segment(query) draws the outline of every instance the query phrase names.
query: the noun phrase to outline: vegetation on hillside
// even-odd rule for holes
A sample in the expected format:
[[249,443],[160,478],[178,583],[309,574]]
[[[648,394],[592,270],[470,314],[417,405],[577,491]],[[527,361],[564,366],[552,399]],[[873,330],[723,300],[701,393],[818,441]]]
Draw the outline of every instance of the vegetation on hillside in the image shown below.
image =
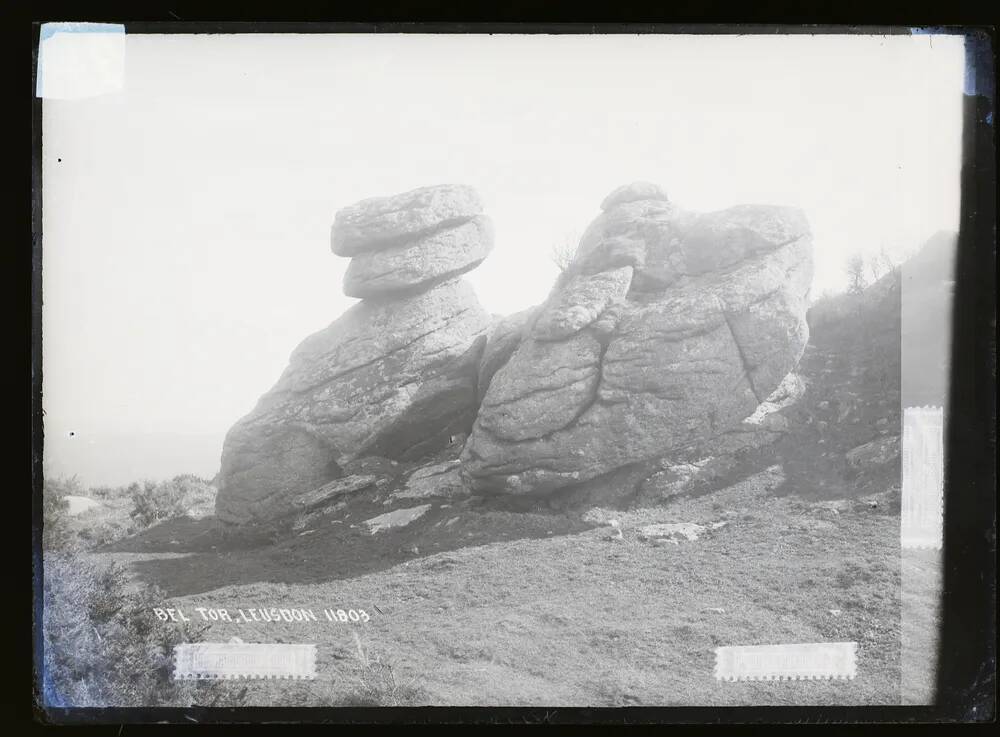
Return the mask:
[[[144,481],[118,487],[84,487],[77,477],[54,477],[44,479],[42,499],[43,505],[43,546],[44,550],[93,549],[141,532],[162,521],[191,515],[204,516],[212,512],[216,490],[209,482],[194,475],[184,474],[162,482]],[[98,503],[94,508],[71,518],[66,497],[86,497]]]
[[45,555],[41,630],[42,634],[41,669],[38,674],[43,702],[48,707],[168,706],[187,706],[197,702],[198,685],[172,680],[173,648],[177,643],[199,641],[204,630],[186,623],[165,627],[155,618],[153,607],[163,606],[165,598],[155,587],[130,585],[127,569],[121,564],[96,562],[86,556],[63,551]]
[[[212,686],[173,681],[173,645],[199,641],[204,629],[186,623],[164,628],[154,615],[153,608],[163,606],[166,597],[157,587],[131,582],[127,567],[95,558],[87,553],[92,547],[148,528],[156,520],[186,513],[192,506],[202,502],[210,487],[194,476],[181,476],[167,482],[134,484],[127,487],[86,490],[76,477],[46,478],[43,489],[42,582],[40,620],[41,647],[37,672],[39,696],[46,707],[186,706],[212,699]],[[102,502],[100,507],[70,518],[68,497],[96,498]]]
[[[864,444],[898,437],[900,422],[900,291],[906,270],[855,259],[850,263],[858,289],[816,300],[809,312],[810,341],[799,367],[807,392],[783,414],[790,425],[783,438],[740,465],[722,487],[642,508],[591,510],[600,520],[542,510],[512,513],[473,499],[437,504],[413,525],[373,537],[359,522],[384,511],[381,499],[358,499],[335,518],[317,517],[306,529],[257,540],[224,534],[211,520],[182,520],[195,509],[210,510],[214,488],[193,476],[85,491],[75,479],[47,480],[45,498],[45,698],[49,704],[357,705],[462,704],[590,704],[887,703],[899,698],[900,676],[899,456],[861,464],[848,463],[847,454]],[[319,645],[317,681],[178,684],[169,679],[169,656],[175,642],[240,636],[248,641],[294,641],[305,633]],[[859,642],[859,676],[853,681],[718,684],[713,677],[714,649],[720,645],[847,640]],[[377,615],[364,624],[292,630],[298,625],[211,623],[207,632],[164,626],[146,616],[154,605],[203,605],[207,593],[227,606],[246,607],[287,600],[320,607],[329,602],[363,604]],[[701,540],[656,546],[639,535],[647,523],[726,524]],[[103,506],[74,518],[66,517],[66,495],[89,495]],[[614,518],[623,534],[614,537],[596,525]],[[924,644],[935,623],[929,621],[910,641]],[[924,608],[934,592],[919,591],[914,606]],[[91,555],[100,544],[128,535],[132,537]],[[131,563],[128,570],[109,564],[119,556]]]

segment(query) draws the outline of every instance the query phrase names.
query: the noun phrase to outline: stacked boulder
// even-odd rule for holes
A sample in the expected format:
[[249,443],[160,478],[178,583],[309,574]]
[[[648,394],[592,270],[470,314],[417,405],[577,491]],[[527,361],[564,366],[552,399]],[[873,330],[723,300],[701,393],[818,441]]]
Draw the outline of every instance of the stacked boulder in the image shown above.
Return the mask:
[[602,202],[602,212],[584,233],[573,261],[560,277],[546,302],[531,314],[520,341],[501,367],[496,365],[462,456],[462,473],[475,492],[483,494],[536,495],[586,483],[696,444],[704,444],[741,425],[798,364],[809,334],[805,317],[812,272],[811,242],[807,221],[797,209],[749,204],[707,214],[689,213],[675,206],[658,186],[640,182],[616,189]]
[[469,432],[477,409],[479,364],[490,321],[470,285],[459,277],[485,260],[493,245],[492,225],[475,190],[463,185],[441,185],[422,188],[394,196],[367,199],[337,212],[330,237],[334,254],[353,257],[344,279],[345,294],[362,299],[325,329],[306,338],[293,352],[288,366],[275,386],[226,434],[216,509],[219,519],[234,523],[265,519],[297,507],[295,500],[345,475],[353,462],[367,455],[406,461],[418,458],[447,446],[453,435]]
[[458,276],[476,267],[487,257],[493,246],[493,230],[491,220],[482,214],[482,203],[475,190],[467,186],[440,185],[418,189],[392,197],[367,199],[338,212],[332,230],[332,249],[335,254],[353,258],[344,277],[344,291],[348,296],[363,298],[386,297],[396,298],[404,294],[425,291],[436,284]]

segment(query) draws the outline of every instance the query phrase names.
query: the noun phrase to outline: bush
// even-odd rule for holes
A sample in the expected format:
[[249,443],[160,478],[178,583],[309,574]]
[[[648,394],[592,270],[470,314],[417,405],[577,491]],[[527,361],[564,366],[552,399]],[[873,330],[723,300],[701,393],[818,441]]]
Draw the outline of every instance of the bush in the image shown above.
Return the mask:
[[69,523],[67,495],[83,495],[83,488],[77,477],[56,477],[44,480],[42,498],[42,546],[44,550],[65,550],[75,547],[76,540]]
[[193,507],[204,506],[214,500],[214,490],[207,482],[192,475],[182,475],[158,484],[151,481],[131,484],[127,489],[127,493],[132,499],[133,506],[130,515],[140,528],[146,528],[162,520],[171,519],[185,515]]
[[82,546],[87,549],[95,549],[110,545],[140,531],[136,525],[127,521],[116,519],[106,519],[79,529],[77,535]]
[[[42,499],[43,512],[42,543],[43,551],[75,550],[106,545],[142,531],[156,523],[190,514],[195,517],[213,514],[216,489],[204,480],[188,473],[160,483],[149,481],[118,487],[100,486],[85,490],[76,477],[61,477],[45,478]],[[88,496],[99,501],[101,506],[97,512],[69,518],[66,499],[68,495]]]
[[103,565],[66,553],[53,553],[45,556],[42,626],[41,692],[45,707],[188,706],[210,698],[211,684],[172,681],[173,647],[178,643],[200,641],[204,628],[186,623],[162,623],[154,616],[153,607],[162,606],[165,599],[158,590],[130,585],[124,566],[116,564]]

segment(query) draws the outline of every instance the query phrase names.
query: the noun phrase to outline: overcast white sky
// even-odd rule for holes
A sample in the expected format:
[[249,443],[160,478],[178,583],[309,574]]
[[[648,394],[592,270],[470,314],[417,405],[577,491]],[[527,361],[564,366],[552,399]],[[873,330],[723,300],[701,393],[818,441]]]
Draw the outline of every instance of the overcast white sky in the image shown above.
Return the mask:
[[843,262],[851,251],[910,250],[940,229],[958,229],[963,50],[960,36],[843,36],[127,35],[123,91],[83,100],[43,101],[44,385],[47,467],[50,473],[78,473],[87,483],[118,483],[191,471],[211,477],[217,470],[223,434],[276,381],[295,345],[354,303],[340,291],[347,261],[329,252],[329,229],[336,210],[357,200],[442,182],[469,183],[479,189],[496,226],[496,248],[487,261],[468,276],[488,310],[506,314],[541,302],[557,274],[547,255],[551,244],[582,233],[610,189],[638,178],[656,182],[680,205],[700,211],[744,203],[788,204],[805,209],[815,238],[816,292],[844,287]]

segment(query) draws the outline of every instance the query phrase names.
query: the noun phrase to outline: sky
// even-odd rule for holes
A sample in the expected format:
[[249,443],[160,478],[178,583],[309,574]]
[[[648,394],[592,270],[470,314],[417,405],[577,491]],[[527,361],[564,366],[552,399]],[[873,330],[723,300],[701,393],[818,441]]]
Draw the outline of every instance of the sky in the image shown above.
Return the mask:
[[748,202],[800,206],[810,222],[814,239],[815,295],[845,288],[844,261],[853,252],[906,254],[941,229],[958,229],[963,48],[961,36],[422,35],[368,34],[126,35],[122,89],[85,99],[43,100],[43,394],[46,473],[78,475],[85,484],[120,484],[188,472],[215,475],[225,432],[276,382],[293,348],[357,301],[343,295],[340,283],[349,260],[330,253],[329,232],[335,211],[361,199],[438,183],[466,183],[477,188],[495,225],[496,243],[490,257],[467,277],[490,313],[508,314],[542,302],[558,273],[549,255],[552,245],[579,238],[612,188],[638,179],[657,183],[683,208],[706,212]]

